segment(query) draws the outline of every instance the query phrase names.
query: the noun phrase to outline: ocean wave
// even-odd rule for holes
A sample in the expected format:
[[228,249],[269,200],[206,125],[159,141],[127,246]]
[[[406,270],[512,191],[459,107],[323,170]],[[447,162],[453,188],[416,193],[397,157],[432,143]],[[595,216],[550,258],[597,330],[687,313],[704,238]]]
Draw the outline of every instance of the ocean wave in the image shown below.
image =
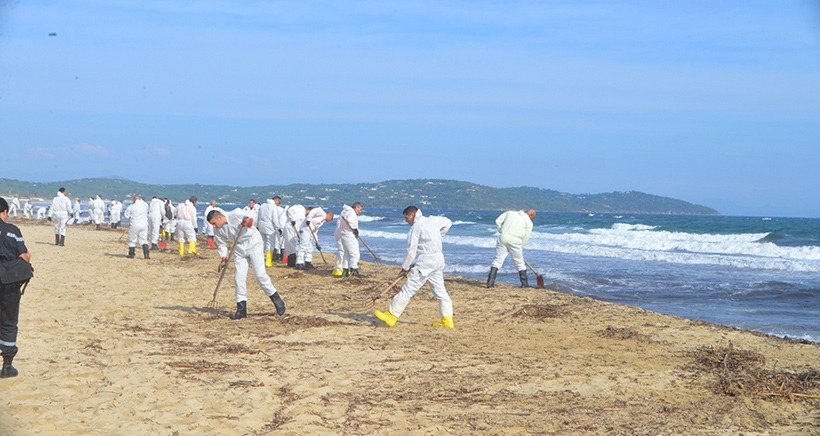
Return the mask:
[[459,225],[472,224],[476,224],[475,222],[469,221],[464,221],[458,220],[451,223],[454,225]]
[[369,222],[385,220],[387,218],[385,217],[379,216],[375,216],[359,215],[358,217],[358,221],[361,222]]

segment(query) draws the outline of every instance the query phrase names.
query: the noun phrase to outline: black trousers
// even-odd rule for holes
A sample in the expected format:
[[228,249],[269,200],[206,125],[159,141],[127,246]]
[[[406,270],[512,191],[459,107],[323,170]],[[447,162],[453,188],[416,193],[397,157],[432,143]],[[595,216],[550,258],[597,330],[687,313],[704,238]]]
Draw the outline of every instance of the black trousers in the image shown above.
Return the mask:
[[9,358],[13,357],[17,354],[18,348],[16,344],[18,329],[19,308],[21,298],[20,283],[10,285],[0,286],[0,350],[3,356]]

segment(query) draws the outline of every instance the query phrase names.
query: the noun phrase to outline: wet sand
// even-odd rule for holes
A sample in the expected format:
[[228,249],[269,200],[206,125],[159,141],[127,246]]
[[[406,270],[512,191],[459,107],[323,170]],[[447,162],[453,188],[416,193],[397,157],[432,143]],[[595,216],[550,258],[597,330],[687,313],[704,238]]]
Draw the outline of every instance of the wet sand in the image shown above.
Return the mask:
[[[811,371],[820,369],[820,345],[791,341],[535,288],[522,289],[502,284],[488,291],[480,281],[450,276],[445,282],[455,305],[455,330],[430,327],[438,318],[437,305],[426,286],[418,293],[395,328],[384,327],[365,306],[370,297],[398,274],[399,266],[362,263],[363,279],[334,279],[316,252],[315,270],[304,272],[277,266],[266,268],[289,308],[284,318],[275,315],[274,307],[249,274],[248,318],[234,322],[227,317],[234,309],[232,267],[217,295],[218,309],[208,308],[217,280],[218,255],[201,240],[199,257],[179,257],[174,248],[166,253],[152,252],[150,260],[125,258],[127,247],[121,231],[96,231],[90,226],[69,226],[65,247],[54,246],[52,226],[19,220],[37,271],[22,301],[16,378],[1,380],[0,430],[4,434],[264,434],[273,432],[295,434],[448,434],[820,434],[820,390]],[[760,390],[747,378],[721,386],[715,372],[704,371],[697,358],[711,349],[754,353],[759,371],[808,375],[809,390]],[[387,299],[376,300],[376,309],[385,310]],[[727,356],[717,365],[728,368]]]

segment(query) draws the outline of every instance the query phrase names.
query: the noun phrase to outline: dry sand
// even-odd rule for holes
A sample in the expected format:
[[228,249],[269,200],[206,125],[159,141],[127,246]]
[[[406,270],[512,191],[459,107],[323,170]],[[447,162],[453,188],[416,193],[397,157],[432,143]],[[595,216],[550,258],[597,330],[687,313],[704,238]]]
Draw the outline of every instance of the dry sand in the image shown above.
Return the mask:
[[[320,433],[505,434],[820,434],[819,345],[781,339],[534,288],[522,289],[502,284],[488,291],[480,281],[448,276],[446,283],[455,306],[455,331],[431,327],[438,310],[427,286],[419,292],[395,328],[383,327],[363,305],[376,287],[396,277],[399,267],[363,263],[364,279],[334,279],[317,255],[316,270],[304,272],[277,266],[267,269],[288,306],[286,317],[276,317],[273,306],[250,275],[249,284],[249,317],[235,322],[227,318],[234,308],[232,267],[218,294],[218,310],[208,308],[217,278],[218,255],[200,242],[200,258],[153,252],[150,260],[126,258],[127,246],[119,231],[94,231],[91,226],[70,226],[65,248],[54,246],[52,227],[18,220],[33,256],[36,276],[22,300],[17,378],[1,380],[0,434],[316,434]],[[719,369],[729,370],[733,360],[757,365],[754,380],[747,375],[718,384],[717,372],[704,371],[696,356],[717,359]],[[785,373],[801,374],[808,389],[800,390],[778,382],[775,388],[761,388],[755,380]],[[388,301],[380,299],[375,307],[384,310]]]

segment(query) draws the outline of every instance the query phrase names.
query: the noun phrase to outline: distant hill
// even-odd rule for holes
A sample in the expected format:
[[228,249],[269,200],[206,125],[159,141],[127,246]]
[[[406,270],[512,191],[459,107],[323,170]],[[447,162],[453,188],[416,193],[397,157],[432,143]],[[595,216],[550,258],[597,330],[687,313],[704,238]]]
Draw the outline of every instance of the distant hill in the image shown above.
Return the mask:
[[28,182],[10,179],[0,179],[0,195],[7,196],[18,194],[22,197],[52,198],[59,187],[65,186],[71,197],[86,198],[97,195],[124,200],[136,194],[166,197],[178,202],[195,194],[201,201],[215,200],[220,203],[245,203],[252,198],[262,201],[275,195],[280,195],[286,204],[295,204],[335,206],[360,201],[369,207],[402,208],[412,204],[422,207],[441,209],[472,209],[493,210],[516,209],[532,207],[543,212],[572,212],[719,215],[717,210],[679,200],[634,191],[579,195],[532,187],[497,188],[461,181],[430,179],[394,180],[375,183],[343,184],[300,184],[247,187],[193,184],[151,185],[113,177],[109,178],[92,178],[46,183]]

